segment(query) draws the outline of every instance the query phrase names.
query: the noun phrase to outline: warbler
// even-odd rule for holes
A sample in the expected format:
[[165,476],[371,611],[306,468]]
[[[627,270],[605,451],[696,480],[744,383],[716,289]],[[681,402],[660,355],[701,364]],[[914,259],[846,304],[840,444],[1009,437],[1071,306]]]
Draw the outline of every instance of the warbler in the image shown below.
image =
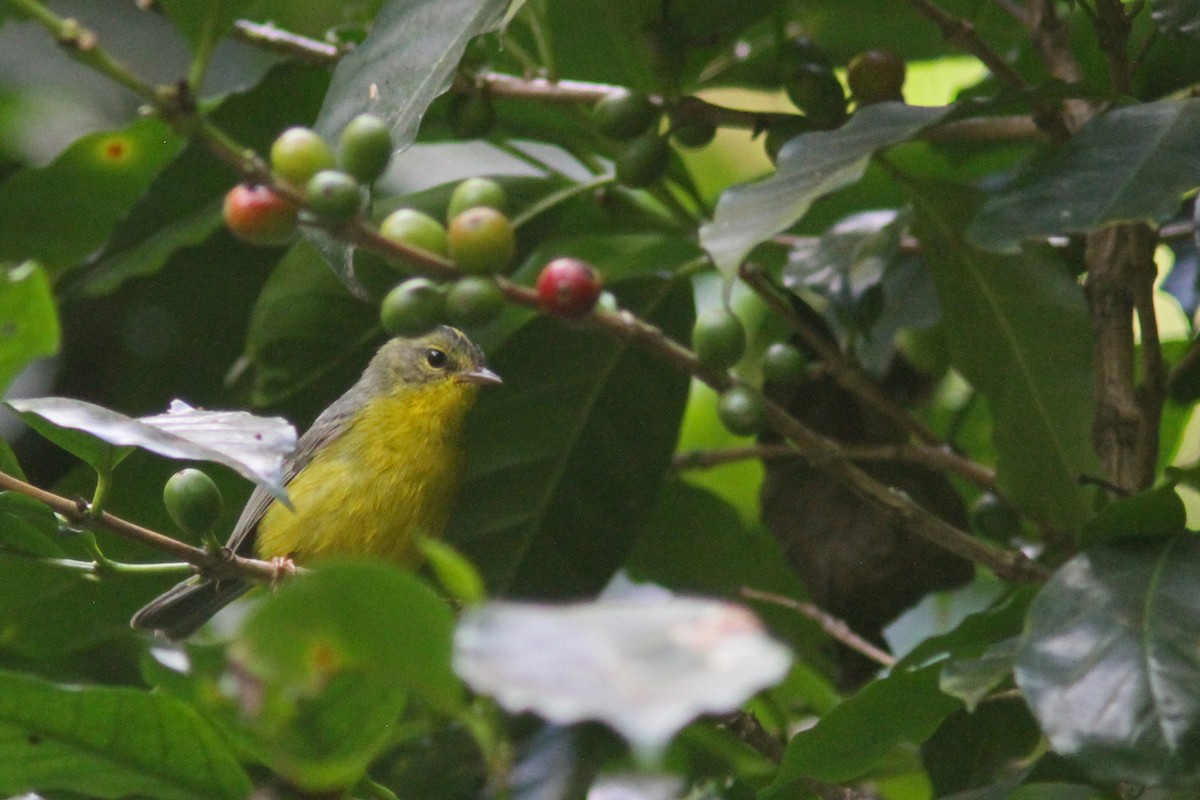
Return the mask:
[[[439,535],[447,524],[463,461],[460,442],[464,419],[482,385],[501,383],[500,376],[486,367],[482,351],[461,332],[444,325],[419,338],[395,338],[382,345],[357,382],[318,417],[283,464],[283,479],[294,509],[289,509],[260,486],[253,491],[227,543],[233,553],[265,559],[291,559],[299,563],[330,554],[371,556],[413,566],[420,562],[415,537]],[[215,580],[199,574],[154,599],[131,618],[132,627],[160,631],[173,640],[188,637],[224,606],[250,589],[253,583],[234,577]]]

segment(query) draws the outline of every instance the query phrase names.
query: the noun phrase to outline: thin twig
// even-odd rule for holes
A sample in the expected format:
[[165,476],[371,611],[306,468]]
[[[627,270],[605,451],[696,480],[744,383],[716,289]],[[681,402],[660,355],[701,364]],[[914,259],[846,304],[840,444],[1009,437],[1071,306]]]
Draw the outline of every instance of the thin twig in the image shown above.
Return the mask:
[[242,41],[316,65],[335,65],[347,51],[332,44],[305,37],[277,27],[271,23],[262,24],[246,20],[237,20],[232,30],[233,36]]
[[819,625],[824,632],[837,641],[883,667],[891,669],[897,662],[897,658],[856,634],[846,622],[810,602],[796,600],[792,598],[743,586],[738,592],[744,598],[766,602],[796,611]]
[[1024,78],[979,36],[971,22],[951,14],[931,0],[903,0],[909,5],[937,25],[945,39],[959,48],[976,56],[1003,83],[1020,90],[1028,89],[1029,85]]

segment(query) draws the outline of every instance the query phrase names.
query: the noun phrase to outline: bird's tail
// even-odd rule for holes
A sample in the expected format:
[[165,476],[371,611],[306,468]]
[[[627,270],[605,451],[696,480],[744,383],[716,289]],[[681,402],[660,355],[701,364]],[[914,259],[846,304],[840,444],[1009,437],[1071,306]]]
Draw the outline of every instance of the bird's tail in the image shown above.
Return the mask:
[[179,584],[153,600],[134,614],[130,623],[133,628],[159,631],[172,640],[184,639],[199,629],[202,625],[222,608],[249,590],[253,584],[247,581],[227,578],[217,581],[197,576]]

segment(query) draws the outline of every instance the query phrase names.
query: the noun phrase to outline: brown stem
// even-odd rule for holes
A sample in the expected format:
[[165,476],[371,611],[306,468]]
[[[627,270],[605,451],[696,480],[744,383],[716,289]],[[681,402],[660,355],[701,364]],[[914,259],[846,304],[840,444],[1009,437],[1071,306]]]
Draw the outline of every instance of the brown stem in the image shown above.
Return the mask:
[[185,543],[106,512],[95,516],[88,512],[87,503],[81,500],[72,500],[39,488],[0,471],[0,489],[14,491],[40,501],[65,518],[71,525],[92,530],[102,530],[158,550],[194,565],[200,570],[215,575],[237,575],[259,581],[278,580],[279,571],[276,566],[268,562],[243,557],[230,553],[213,553],[206,549],[194,547]]
[[[1070,33],[1069,26],[1058,15],[1054,0],[1027,0],[1028,15],[1027,22],[1031,40],[1038,55],[1052,77],[1066,84],[1078,84],[1082,82],[1082,71],[1071,49],[1069,39]],[[1046,124],[1051,126],[1050,134],[1061,140],[1079,130],[1095,112],[1087,101],[1076,99],[1065,99],[1055,121],[1045,120]]]
[[909,5],[937,25],[945,39],[959,48],[976,56],[999,80],[1016,89],[1027,89],[1028,85],[1024,78],[981,38],[970,21],[953,15],[931,0],[903,0]]
[[814,604],[774,593],[743,587],[739,591],[740,595],[748,599],[761,601],[784,607],[797,612],[818,624],[827,635],[844,645],[883,667],[890,668],[897,663],[897,658],[856,634],[845,621],[833,615]]
[[1100,46],[1108,60],[1110,76],[1114,90],[1121,94],[1129,94],[1131,87],[1131,67],[1128,54],[1128,41],[1132,26],[1130,18],[1126,15],[1122,0],[1096,0],[1096,29]]

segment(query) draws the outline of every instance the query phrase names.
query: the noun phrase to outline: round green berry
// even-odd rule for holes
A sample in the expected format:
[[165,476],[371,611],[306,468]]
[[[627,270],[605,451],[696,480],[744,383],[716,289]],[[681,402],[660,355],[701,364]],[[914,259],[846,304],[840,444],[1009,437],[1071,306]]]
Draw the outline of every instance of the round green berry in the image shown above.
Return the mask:
[[661,179],[669,163],[670,149],[667,139],[655,131],[651,131],[633,140],[616,158],[616,176],[619,182],[629,187],[645,187]]
[[360,114],[352,119],[343,130],[339,139],[338,160],[342,169],[366,186],[372,184],[384,173],[391,158],[393,150],[393,144],[387,124],[383,119],[371,114]]
[[801,64],[787,71],[784,80],[784,88],[792,102],[805,113],[807,117],[819,126],[831,127],[843,121],[846,115],[846,101],[844,89],[832,71],[826,67],[816,64]]
[[1020,519],[1017,513],[997,495],[990,491],[978,497],[971,510],[971,520],[975,529],[985,536],[994,540],[1008,542],[1020,534]]
[[717,410],[720,420],[730,432],[743,436],[754,435],[761,430],[765,421],[765,405],[760,394],[749,386],[737,385],[722,393],[718,399]]
[[651,127],[655,127],[661,113],[660,109],[643,93],[620,89],[606,95],[595,104],[592,114],[593,121],[598,129],[608,137],[618,140],[627,140],[635,138],[647,132]]
[[455,325],[464,326],[482,325],[492,321],[502,312],[504,304],[504,295],[495,280],[488,276],[467,276],[452,284],[447,291],[445,301],[445,311],[448,321]]
[[671,136],[675,142],[684,147],[691,148],[699,148],[707,146],[714,140],[717,130],[716,125],[710,122],[701,120],[690,120],[677,123],[671,130]]
[[380,234],[390,241],[417,248],[443,256],[448,255],[447,242],[447,232],[440,222],[431,216],[415,209],[403,208],[390,213],[380,224]]
[[506,211],[507,199],[504,189],[495,181],[487,178],[473,177],[463,181],[456,186],[449,199],[447,211],[447,220],[451,220],[470,208],[481,207],[489,207],[501,212]]
[[169,515],[179,528],[188,534],[199,537],[209,533],[214,527],[222,514],[223,502],[220,490],[207,474],[197,469],[189,468],[177,472],[168,479],[163,489],[163,500]]
[[725,370],[737,363],[744,353],[746,346],[746,338],[745,331],[739,319],[726,308],[712,308],[700,314],[695,324],[692,336],[692,345],[700,362],[713,369]]
[[328,143],[319,134],[305,127],[293,127],[284,131],[273,143],[270,152],[270,161],[273,172],[280,177],[298,186],[304,186],[319,171],[331,169],[335,166],[334,154]]
[[903,101],[902,90],[906,72],[906,62],[890,50],[881,49],[867,51],[859,54],[852,59],[847,68],[847,81],[855,98],[860,105],[889,101]]
[[383,327],[390,335],[406,337],[414,336],[427,332],[440,322],[444,312],[445,293],[442,286],[426,278],[411,278],[393,288],[385,297],[381,305],[380,316]]
[[516,247],[515,232],[508,218],[501,212],[489,207],[476,207],[468,209],[454,217],[449,226],[447,234],[449,256],[461,270],[472,273],[495,273],[503,271],[513,259]]
[[346,173],[334,170],[323,170],[312,177],[306,186],[305,199],[309,209],[319,216],[334,221],[345,221],[354,216],[362,208],[363,200],[361,187],[355,179]]
[[796,385],[804,379],[807,371],[807,365],[804,355],[793,345],[783,342],[776,342],[769,346],[764,354],[762,362],[762,370],[764,383],[780,385]]

